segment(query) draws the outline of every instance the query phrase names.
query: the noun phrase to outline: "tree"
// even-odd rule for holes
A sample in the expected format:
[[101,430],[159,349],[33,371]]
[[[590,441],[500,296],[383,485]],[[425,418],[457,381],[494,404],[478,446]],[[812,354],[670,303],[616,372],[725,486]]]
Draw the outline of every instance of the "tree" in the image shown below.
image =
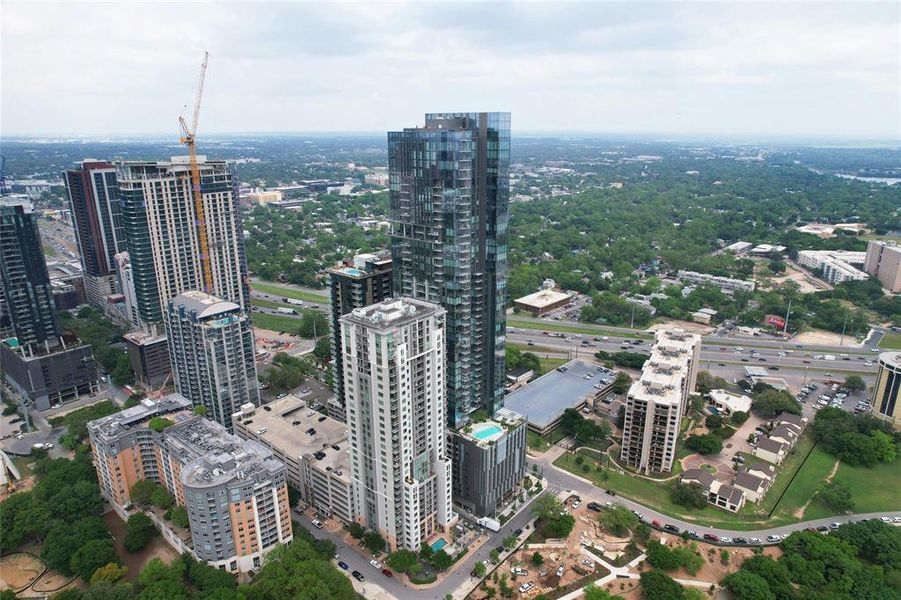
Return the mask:
[[572,514],[559,515],[552,519],[545,522],[544,529],[545,533],[550,537],[557,538],[567,538],[572,531],[575,525],[575,519]]
[[693,435],[688,437],[685,442],[686,447],[694,450],[703,455],[717,454],[722,451],[723,445],[722,440],[719,436],[712,434],[705,434],[703,435]]
[[162,510],[168,510],[174,503],[174,499],[167,489],[160,485],[154,489],[150,499],[153,505]]
[[897,447],[892,437],[884,432],[875,429],[870,431],[870,436],[874,442],[876,453],[876,459],[881,462],[893,462],[897,455]]
[[206,406],[202,405],[197,405],[193,407],[193,412],[198,415],[202,416],[206,416],[208,413],[208,409]]
[[302,337],[308,339],[327,335],[329,330],[327,318],[324,314],[318,311],[310,310],[304,310],[298,330],[298,334]]
[[776,600],[776,596],[770,589],[765,579],[754,573],[746,570],[740,570],[728,575],[723,581],[723,585],[732,592],[737,599],[742,600]]
[[267,598],[289,598],[293,600],[354,600],[358,597],[348,579],[330,564],[327,558],[316,552],[308,540],[303,537],[296,537],[289,545],[275,547],[267,556],[262,567],[249,590],[248,600],[261,600]]
[[87,540],[72,556],[70,562],[70,571],[81,578],[86,581],[90,581],[93,574],[99,569],[109,563],[117,563],[118,559],[111,538]]
[[416,553],[406,549],[400,549],[388,555],[386,562],[394,571],[402,573],[407,573],[412,566],[417,563],[418,559]]
[[642,597],[646,600],[680,600],[684,599],[684,590],[678,583],[660,571],[654,570],[641,573],[640,578],[640,583],[642,587],[643,593]]
[[358,522],[353,522],[348,526],[348,530],[353,539],[362,539],[365,534],[365,530]]
[[153,523],[149,517],[142,513],[137,513],[132,515],[128,519],[126,529],[126,534],[123,540],[123,545],[127,551],[134,553],[143,549],[156,533]]
[[797,415],[802,415],[802,408],[800,404],[796,399],[786,392],[774,389],[766,385],[766,388],[752,395],[752,410],[763,418],[772,418],[784,412]]
[[742,411],[735,411],[730,417],[730,422],[734,425],[739,426],[746,422],[749,417],[749,413]]
[[611,389],[613,393],[620,395],[625,394],[628,390],[631,384],[632,380],[630,376],[626,373],[621,371],[617,373]]
[[375,555],[376,555],[383,551],[385,546],[385,540],[377,531],[367,531],[363,537],[363,544],[365,548]]
[[646,523],[640,522],[634,527],[633,536],[635,540],[642,544],[646,544],[650,540],[651,534],[651,529]]
[[558,515],[564,510],[563,504],[558,500],[556,496],[550,493],[546,493],[533,500],[531,509],[534,516],[539,519],[549,520]]
[[164,417],[152,417],[147,424],[150,429],[154,431],[160,433],[174,423],[172,421]]
[[218,569],[196,559],[189,553],[185,552],[181,556],[181,560],[184,566],[188,581],[196,587],[199,591],[203,592],[205,597],[209,597],[209,592],[216,590],[227,592],[222,598],[234,598],[234,590],[236,586],[236,579],[231,573]]
[[672,571],[681,567],[681,562],[678,556],[666,546],[657,541],[650,541],[647,546],[647,560],[652,566],[665,571]]
[[453,563],[453,558],[442,549],[441,549],[433,553],[429,563],[439,571],[444,571],[450,567]]
[[152,480],[139,480],[130,488],[130,494],[131,502],[137,506],[148,506],[151,501],[151,497],[157,486]]
[[313,354],[321,364],[325,364],[331,358],[331,342],[329,337],[325,336],[318,339],[313,350]]
[[707,503],[706,495],[702,487],[696,483],[685,484],[678,481],[670,492],[671,501],[676,504],[687,507],[700,509],[706,507]]
[[845,377],[844,387],[853,392],[862,391],[866,389],[866,385],[864,381],[860,375],[855,374],[851,374]]
[[516,535],[509,535],[503,539],[502,543],[505,549],[510,550],[516,545],[517,539]]
[[498,549],[492,549],[489,553],[489,559],[492,563],[496,563],[499,562],[500,554],[497,550]]
[[853,510],[854,504],[851,492],[847,485],[839,482],[830,482],[822,485],[816,493],[815,498],[824,505],[839,512],[847,512]]
[[123,579],[128,574],[128,567],[111,562],[95,570],[90,579],[90,582],[92,586],[100,582],[115,583]]
[[[44,541],[41,552],[41,556],[49,566],[65,574],[78,574],[73,571],[71,562],[73,555],[89,541],[109,539],[109,531],[104,521],[97,517],[84,517],[74,523],[58,521],[51,527]],[[107,560],[93,567],[96,568],[114,560]],[[90,578],[93,570],[87,574],[86,580]]]
[[594,584],[589,584],[583,588],[584,600],[622,600],[622,597],[617,595],[615,597],[605,590]]
[[481,579],[485,577],[487,569],[483,563],[480,561],[475,564],[473,571],[476,578]]
[[720,415],[716,414],[712,414],[707,416],[705,420],[705,424],[708,429],[716,429],[723,426],[723,419]]
[[188,514],[184,506],[174,506],[169,512],[169,518],[173,525],[182,528],[188,528],[190,524]]
[[531,559],[531,563],[536,567],[540,566],[544,563],[544,559],[540,553],[536,551],[532,554]]
[[600,523],[610,531],[614,535],[620,537],[624,536],[627,532],[639,523],[637,516],[624,506],[617,504],[607,510],[603,511],[599,517]]
[[703,396],[709,394],[712,389],[723,389],[728,385],[725,379],[712,375],[709,371],[703,370],[698,372],[695,390]]

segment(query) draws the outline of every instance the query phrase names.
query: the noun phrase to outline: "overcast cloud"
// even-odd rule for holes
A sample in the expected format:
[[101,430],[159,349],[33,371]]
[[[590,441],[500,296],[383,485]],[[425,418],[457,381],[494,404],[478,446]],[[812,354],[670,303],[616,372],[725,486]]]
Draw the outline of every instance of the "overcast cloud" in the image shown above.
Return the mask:
[[211,4],[115,3],[44,3],[3,1],[1,5],[0,131],[3,135],[177,133],[177,116],[191,99],[203,49],[211,53],[199,134],[241,132],[383,131],[419,124],[424,112],[446,110],[511,110],[515,132],[566,131],[669,134],[901,138],[901,3],[520,3],[219,3]]

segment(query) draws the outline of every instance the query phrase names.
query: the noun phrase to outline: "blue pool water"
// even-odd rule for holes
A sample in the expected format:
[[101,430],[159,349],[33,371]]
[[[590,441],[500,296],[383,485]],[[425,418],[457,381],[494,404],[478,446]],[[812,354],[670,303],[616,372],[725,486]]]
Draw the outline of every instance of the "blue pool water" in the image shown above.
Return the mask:
[[431,544],[431,549],[435,552],[441,549],[447,545],[447,540],[440,538]]
[[483,440],[491,437],[502,431],[501,427],[497,425],[493,425],[481,429],[474,432],[473,435],[477,440]]
[[708,410],[713,414],[716,415],[720,414],[719,413],[718,409],[714,406],[708,406]]

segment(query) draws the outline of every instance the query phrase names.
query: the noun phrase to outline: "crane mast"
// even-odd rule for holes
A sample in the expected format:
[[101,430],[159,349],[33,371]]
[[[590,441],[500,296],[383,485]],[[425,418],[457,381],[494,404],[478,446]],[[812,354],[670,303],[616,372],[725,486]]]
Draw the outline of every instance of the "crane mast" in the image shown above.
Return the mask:
[[196,146],[196,136],[208,58],[208,52],[204,52],[198,83],[191,126],[189,128],[183,116],[178,117],[181,130],[180,142],[186,145],[188,150],[192,193],[194,203],[197,234],[200,246],[203,283],[203,291],[210,294],[213,286],[213,279],[210,259],[208,235],[202,194],[200,169],[197,161]]

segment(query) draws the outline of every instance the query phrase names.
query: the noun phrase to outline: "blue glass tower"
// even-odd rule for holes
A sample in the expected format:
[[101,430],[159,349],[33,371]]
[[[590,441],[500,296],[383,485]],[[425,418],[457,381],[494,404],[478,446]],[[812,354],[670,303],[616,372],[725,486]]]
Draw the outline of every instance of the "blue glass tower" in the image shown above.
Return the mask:
[[509,195],[510,113],[436,113],[425,115],[425,126],[388,133],[394,294],[438,303],[447,311],[446,379],[448,388],[448,418],[451,428],[464,424],[474,410],[483,408],[492,414],[503,405],[504,383],[507,228]]

